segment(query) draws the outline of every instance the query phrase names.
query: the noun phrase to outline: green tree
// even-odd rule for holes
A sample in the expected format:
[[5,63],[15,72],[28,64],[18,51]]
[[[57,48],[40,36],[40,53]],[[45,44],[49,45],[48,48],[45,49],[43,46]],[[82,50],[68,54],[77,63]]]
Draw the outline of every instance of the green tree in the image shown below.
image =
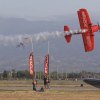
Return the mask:
[[3,75],[3,79],[7,79],[7,74],[9,73],[5,70],[4,69]]
[[15,69],[12,69],[11,74],[12,72],[12,78],[15,79],[17,75]]

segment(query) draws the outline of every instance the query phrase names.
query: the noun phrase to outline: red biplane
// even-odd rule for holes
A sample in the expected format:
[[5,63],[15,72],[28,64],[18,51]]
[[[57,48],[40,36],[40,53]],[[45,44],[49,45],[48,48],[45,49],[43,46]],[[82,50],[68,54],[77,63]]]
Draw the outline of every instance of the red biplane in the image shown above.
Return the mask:
[[86,9],[79,9],[81,10],[77,11],[80,25],[81,30],[80,28],[80,30],[70,31],[70,28],[68,26],[64,26],[64,31],[66,35],[65,36],[66,41],[69,43],[70,43],[72,35],[81,34],[82,34],[83,41],[84,45],[85,51],[86,52],[92,51],[94,48],[94,32],[96,32],[100,30],[100,28],[99,24],[95,25],[93,25],[90,18],[88,13]]

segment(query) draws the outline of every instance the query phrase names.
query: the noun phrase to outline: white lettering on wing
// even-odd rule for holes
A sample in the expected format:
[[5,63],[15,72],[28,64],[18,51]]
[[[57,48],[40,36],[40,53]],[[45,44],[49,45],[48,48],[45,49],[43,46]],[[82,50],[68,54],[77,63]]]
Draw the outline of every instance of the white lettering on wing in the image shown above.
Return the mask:
[[85,12],[82,12],[83,23],[85,28],[88,28],[88,25]]

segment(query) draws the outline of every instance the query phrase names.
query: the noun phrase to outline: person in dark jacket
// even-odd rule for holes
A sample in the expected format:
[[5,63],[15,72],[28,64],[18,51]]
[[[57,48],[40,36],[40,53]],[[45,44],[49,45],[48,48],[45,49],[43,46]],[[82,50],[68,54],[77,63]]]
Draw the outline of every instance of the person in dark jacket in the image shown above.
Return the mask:
[[48,78],[47,77],[46,84],[47,89],[50,89],[50,79]]
[[33,91],[37,91],[36,87],[37,83],[36,79],[35,81],[34,79],[32,83],[33,85]]
[[47,78],[48,77],[44,76],[44,86],[46,89],[47,83],[47,81],[46,83]]
[[42,86],[41,89],[40,88],[39,92],[44,92],[44,88]]

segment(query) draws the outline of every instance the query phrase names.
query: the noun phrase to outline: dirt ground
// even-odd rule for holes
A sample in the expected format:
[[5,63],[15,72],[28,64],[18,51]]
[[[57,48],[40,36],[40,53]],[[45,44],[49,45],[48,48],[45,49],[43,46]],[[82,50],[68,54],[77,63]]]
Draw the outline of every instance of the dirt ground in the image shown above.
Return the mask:
[[42,93],[30,91],[3,91],[1,92],[0,93],[0,100],[100,100],[100,91],[85,91],[81,92],[83,91],[80,92],[76,91],[78,92],[74,91],[66,92],[57,91],[53,92],[55,91],[51,92],[53,91],[47,91]]
[[[51,89],[48,89],[43,92],[34,92],[32,89],[31,80],[30,82],[24,81],[25,82],[21,81],[0,81],[0,100],[100,100],[100,89],[98,89],[96,88],[85,84],[85,86],[84,87],[80,87],[80,84],[81,82],[74,83],[73,81],[73,83],[68,81],[69,82],[64,81],[63,84],[59,83],[60,82],[55,82],[51,84]],[[40,89],[41,85],[40,83],[38,89]]]

